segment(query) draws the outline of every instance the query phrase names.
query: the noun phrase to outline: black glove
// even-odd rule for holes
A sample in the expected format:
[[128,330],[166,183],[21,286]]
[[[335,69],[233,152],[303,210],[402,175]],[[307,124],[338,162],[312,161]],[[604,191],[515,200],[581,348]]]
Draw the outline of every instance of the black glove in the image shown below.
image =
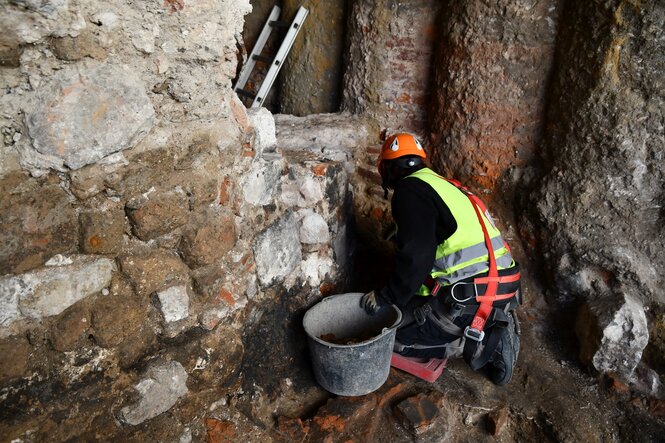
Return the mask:
[[388,305],[383,299],[376,291],[372,291],[363,295],[360,301],[360,305],[368,314],[372,315],[378,311],[380,307]]

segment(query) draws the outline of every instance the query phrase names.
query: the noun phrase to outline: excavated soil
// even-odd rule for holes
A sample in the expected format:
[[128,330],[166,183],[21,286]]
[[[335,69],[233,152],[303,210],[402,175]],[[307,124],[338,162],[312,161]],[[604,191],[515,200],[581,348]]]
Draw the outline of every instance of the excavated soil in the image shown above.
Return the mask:
[[[548,303],[548,294],[540,287],[536,263],[524,271],[523,291],[526,301],[517,311],[521,329],[521,351],[512,381],[503,388],[492,384],[482,370],[474,373],[462,360],[450,361],[439,380],[430,384],[393,368],[385,385],[376,392],[360,397],[340,397],[327,393],[316,384],[310,365],[302,319],[305,309],[295,307],[315,304],[300,293],[279,297],[274,309],[263,314],[259,326],[245,335],[244,395],[234,404],[276,441],[330,442],[363,441],[388,442],[431,441],[464,442],[470,441],[617,442],[656,442],[665,440],[665,416],[662,402],[640,396],[618,381],[597,376],[579,365],[571,319],[553,304]],[[378,273],[355,282],[352,286],[372,286],[385,277],[385,273]],[[425,416],[422,423],[404,411],[411,401],[418,405],[416,410]],[[518,245],[513,254],[523,263],[527,260]],[[362,267],[363,254],[360,246],[356,267]],[[433,417],[427,416],[428,406],[435,405]],[[511,225],[505,230],[510,237]]]
[[[279,339],[261,347],[261,353],[271,347],[270,354],[283,353],[268,370],[255,368],[247,379],[267,402],[241,408],[278,441],[350,441],[404,442],[413,441],[448,441],[455,442],[478,441],[610,442],[615,441],[656,442],[665,439],[665,422],[661,405],[633,394],[622,384],[591,375],[579,365],[570,344],[570,331],[557,329],[551,310],[544,302],[544,294],[530,290],[531,300],[519,310],[522,346],[513,379],[506,387],[498,387],[492,384],[482,370],[475,373],[461,360],[450,361],[439,380],[431,384],[393,368],[385,385],[377,392],[361,397],[338,397],[327,393],[316,385],[307,359],[303,358],[305,336],[303,332],[291,336],[292,343]],[[438,400],[436,416],[425,426],[416,429],[397,412],[400,402],[420,396]],[[498,426],[490,417],[498,411],[508,415],[505,424],[499,423],[497,436],[489,433]]]

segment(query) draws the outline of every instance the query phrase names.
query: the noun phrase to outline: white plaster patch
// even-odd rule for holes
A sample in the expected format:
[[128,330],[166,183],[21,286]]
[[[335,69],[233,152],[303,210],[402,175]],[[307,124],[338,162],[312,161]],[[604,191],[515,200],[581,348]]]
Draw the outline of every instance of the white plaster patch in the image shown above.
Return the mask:
[[318,286],[322,282],[326,275],[331,273],[334,265],[333,261],[328,257],[322,257],[317,254],[311,254],[302,261],[301,267],[303,274],[310,285],[314,287]]
[[189,314],[189,298],[186,286],[181,285],[171,287],[157,293],[160,305],[160,309],[164,318],[167,323],[175,322],[187,318]]

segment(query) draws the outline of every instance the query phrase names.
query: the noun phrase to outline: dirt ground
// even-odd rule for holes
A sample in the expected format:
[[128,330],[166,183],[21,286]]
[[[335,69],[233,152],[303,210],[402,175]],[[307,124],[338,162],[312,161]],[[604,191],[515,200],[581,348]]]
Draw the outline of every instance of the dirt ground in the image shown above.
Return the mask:
[[[385,385],[376,392],[360,397],[338,397],[325,392],[314,382],[301,324],[304,308],[289,314],[295,305],[308,302],[295,294],[271,313],[264,314],[265,326],[281,317],[283,327],[271,330],[271,336],[250,332],[245,338],[246,361],[253,362],[258,354],[276,356],[262,368],[253,367],[243,373],[245,392],[262,392],[263,405],[239,397],[237,405],[275,441],[329,442],[370,441],[393,443],[414,441],[423,442],[533,441],[554,442],[665,442],[665,414],[662,401],[644,398],[613,378],[591,373],[578,362],[577,343],[572,329],[574,314],[546,302],[548,295],[534,267],[523,270],[523,290],[526,302],[517,310],[521,329],[521,348],[513,380],[505,387],[494,386],[482,371],[473,372],[463,360],[449,361],[441,377],[434,383],[429,383],[393,368]],[[353,282],[360,286],[372,285],[385,276],[374,274],[374,278]],[[403,412],[410,401],[421,418],[410,417]],[[513,251],[518,260],[525,262],[523,250]],[[436,413],[427,415],[427,404],[435,404]],[[361,249],[356,258],[358,264],[365,262]],[[280,351],[289,358],[277,357]]]
[[[573,350],[569,347],[570,331],[560,331],[553,327],[555,320],[539,294],[535,294],[538,298],[520,309],[521,333],[521,350],[513,380],[503,388],[492,384],[481,370],[475,373],[461,360],[449,362],[441,377],[434,383],[428,383],[393,368],[385,385],[375,393],[360,397],[339,397],[328,394],[315,384],[308,359],[301,354],[284,366],[274,365],[271,372],[253,373],[252,385],[261,386],[264,393],[273,392],[272,414],[254,402],[250,408],[246,401],[240,400],[236,407],[246,411],[255,422],[261,422],[268,434],[278,441],[323,441],[432,442],[523,441],[568,442],[655,442],[665,441],[665,422],[660,404],[633,394],[624,386],[590,374],[577,363]],[[436,405],[438,412],[422,421],[405,419],[399,410],[403,402],[424,397]],[[506,421],[497,426],[488,416],[506,415]],[[278,380],[288,372],[291,376]]]

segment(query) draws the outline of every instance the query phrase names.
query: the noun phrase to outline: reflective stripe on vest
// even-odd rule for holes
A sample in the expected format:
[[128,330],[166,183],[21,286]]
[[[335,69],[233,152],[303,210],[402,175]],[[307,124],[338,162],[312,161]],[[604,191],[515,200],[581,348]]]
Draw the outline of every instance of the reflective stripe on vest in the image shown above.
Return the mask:
[[[431,276],[443,286],[450,285],[460,280],[488,271],[489,267],[489,259],[483,233],[476,213],[468,197],[455,186],[436,174],[428,168],[424,168],[408,176],[420,179],[430,185],[449,208],[457,224],[457,229],[449,238],[437,246],[436,253]],[[498,269],[505,269],[513,266],[514,262],[498,230],[489,216],[483,213],[484,220],[491,238]],[[421,288],[420,294],[425,295],[429,293]]]

